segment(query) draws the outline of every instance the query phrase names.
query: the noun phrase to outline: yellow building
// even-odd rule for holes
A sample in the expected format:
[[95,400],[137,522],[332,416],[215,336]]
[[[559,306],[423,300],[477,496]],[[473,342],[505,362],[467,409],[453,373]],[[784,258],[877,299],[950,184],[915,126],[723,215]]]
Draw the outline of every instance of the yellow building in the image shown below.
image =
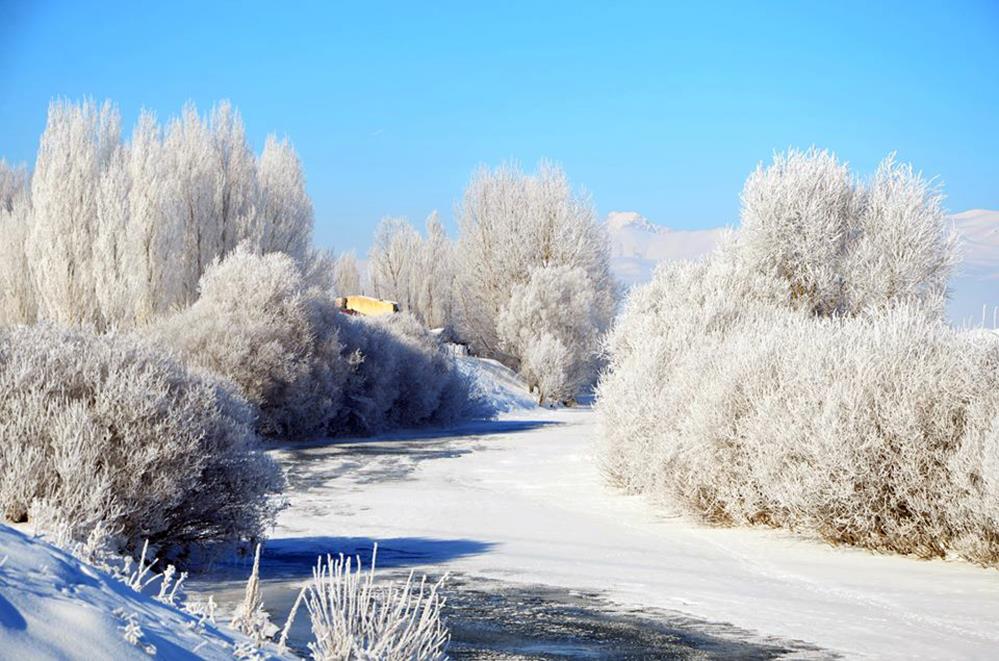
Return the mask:
[[397,302],[373,298],[371,297],[357,295],[337,298],[336,303],[341,310],[350,314],[357,314],[365,316],[379,316],[391,314],[399,312],[399,306]]

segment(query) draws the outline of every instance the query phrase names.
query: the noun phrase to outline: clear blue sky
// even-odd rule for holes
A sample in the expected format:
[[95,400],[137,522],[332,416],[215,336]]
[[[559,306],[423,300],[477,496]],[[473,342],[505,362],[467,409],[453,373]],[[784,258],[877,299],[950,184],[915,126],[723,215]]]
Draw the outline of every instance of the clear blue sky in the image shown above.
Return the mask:
[[541,156],[561,162],[574,182],[590,190],[600,212],[635,209],[657,222],[684,229],[729,224],[737,218],[739,189],[747,173],[776,148],[826,146],[866,173],[889,150],[945,183],[950,209],[999,208],[999,2],[862,2],[684,3],[482,2],[424,3],[28,2],[0,1],[0,154],[14,161],[32,161],[48,103],[53,96],[110,98],[118,103],[129,127],[143,105],[166,119],[190,99],[205,110],[216,99],[229,98],[240,108],[256,150],[270,131],[289,136],[301,153],[316,208],[318,242],[341,249],[367,249],[373,227],[383,215],[404,215],[419,223],[435,207],[448,219],[474,166],[514,159],[531,168]]

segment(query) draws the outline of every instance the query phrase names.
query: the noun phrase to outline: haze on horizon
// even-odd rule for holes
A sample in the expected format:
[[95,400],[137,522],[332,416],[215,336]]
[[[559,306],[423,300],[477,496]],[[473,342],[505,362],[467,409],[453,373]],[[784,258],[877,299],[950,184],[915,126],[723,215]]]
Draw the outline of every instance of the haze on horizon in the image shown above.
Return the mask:
[[944,185],[951,211],[999,208],[999,78],[999,6],[987,2],[808,5],[746,8],[732,2],[682,8],[640,2],[612,8],[571,3],[512,3],[500,8],[441,2],[430,8],[388,3],[355,6],[309,3],[278,11],[264,3],[181,3],[165,6],[110,2],[97,9],[62,2],[32,3],[1,0],[0,11],[0,153],[16,162],[32,163],[49,101],[54,97],[110,99],[119,105],[127,128],[145,106],[165,121],[191,99],[205,112],[215,100],[229,98],[242,112],[252,144],[258,151],[270,131],[290,137],[302,158],[316,210],[316,240],[321,245],[366,253],[377,220],[388,215],[407,216],[417,225],[437,208],[453,233],[453,206],[476,166],[514,160],[529,168],[545,156],[563,165],[575,184],[590,191],[601,215],[613,210],[635,210],[659,224],[696,230],[735,222],[740,188],[748,172],[778,148],[815,145],[830,149],[866,173],[891,150]]

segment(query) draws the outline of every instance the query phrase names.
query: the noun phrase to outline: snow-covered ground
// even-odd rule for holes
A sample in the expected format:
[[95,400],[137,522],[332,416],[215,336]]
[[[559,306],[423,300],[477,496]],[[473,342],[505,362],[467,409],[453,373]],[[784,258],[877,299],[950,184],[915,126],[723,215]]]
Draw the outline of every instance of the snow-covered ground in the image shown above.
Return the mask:
[[[999,318],[999,211],[971,210],[951,216],[959,241],[960,262],[956,268],[951,281],[951,299],[947,309],[950,322],[961,325],[982,325],[984,308],[984,326],[992,328]],[[710,252],[718,242],[723,232],[720,228],[701,230],[674,230],[652,223],[636,212],[610,212],[606,221],[611,247],[611,266],[616,276],[627,285],[648,282],[658,262],[666,260],[694,259]]]
[[464,576],[598,592],[619,605],[678,611],[710,622],[726,622],[761,635],[806,641],[833,653],[872,658],[993,658],[999,646],[999,573],[959,562],[925,561],[830,546],[774,530],[710,529],[679,516],[664,516],[641,499],[623,495],[604,485],[592,455],[598,420],[591,409],[535,410],[508,413],[498,421],[476,424],[457,432],[285,450],[278,454],[291,471],[290,508],[282,515],[270,544],[272,558],[287,563],[301,558],[304,573],[314,555],[331,551],[364,552],[378,540],[380,556],[431,574],[449,570]]
[[[321,553],[359,553],[365,560],[377,541],[383,577],[411,569],[436,576],[448,570],[455,575],[450,588],[458,609],[477,610],[492,642],[501,639],[511,611],[529,613],[506,636],[525,636],[540,612],[561,635],[573,627],[557,618],[588,612],[590,620],[638,614],[663,623],[682,638],[689,629],[695,651],[709,635],[714,659],[737,653],[723,642],[750,646],[749,658],[772,658],[774,649],[790,650],[792,658],[990,659],[999,647],[999,573],[960,562],[926,561],[830,546],[779,531],[709,528],[606,486],[599,472],[593,446],[598,430],[597,413],[586,407],[558,410],[528,408],[514,376],[498,365],[467,360],[464,365],[492,384],[492,395],[511,409],[495,421],[475,422],[453,430],[399,433],[377,438],[287,446],[274,452],[287,470],[289,506],[281,515],[263,557],[264,604],[279,625]],[[134,613],[148,643],[156,646],[160,658],[223,657],[232,639],[214,629],[195,634],[189,616],[136,593],[110,577],[41,542],[0,525],[0,557],[10,556],[0,571],[0,658],[133,658],[143,654],[123,638],[124,616]],[[194,592],[214,593],[225,612],[239,600],[249,566],[216,566],[190,581]],[[292,638],[300,650],[308,636],[308,616],[300,612]],[[603,629],[588,646],[561,648],[566,655],[591,653],[608,635]]]
[[[61,550],[11,527],[0,524],[0,637],[0,660],[123,659],[232,659],[236,640],[207,622],[200,624],[198,618],[135,591],[103,571],[83,563]],[[127,640],[131,623],[133,643]]]

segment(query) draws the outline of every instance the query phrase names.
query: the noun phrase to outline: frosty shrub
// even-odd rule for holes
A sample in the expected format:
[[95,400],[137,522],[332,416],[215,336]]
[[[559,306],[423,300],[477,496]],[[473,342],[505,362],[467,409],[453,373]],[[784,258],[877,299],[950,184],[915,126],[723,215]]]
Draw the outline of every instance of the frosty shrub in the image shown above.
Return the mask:
[[[679,503],[713,523],[778,525],[815,534],[833,542],[930,557],[954,554],[985,564],[999,563],[999,344],[993,334],[955,330],[942,321],[940,299],[952,243],[938,212],[939,198],[911,170],[886,162],[870,184],[855,183],[826,154],[815,153],[778,158],[773,170],[757,171],[744,192],[744,226],[709,257],[698,262],[663,264],[650,284],[634,289],[609,341],[610,367],[599,384],[604,468],[610,479],[628,490]],[[814,251],[797,253],[792,239],[777,227],[779,218],[802,226],[797,232]],[[799,159],[795,186],[784,180],[789,160]],[[854,228],[847,241],[832,236],[843,224]],[[769,214],[759,210],[783,206],[797,211]],[[808,225],[814,212],[818,228]]]
[[136,550],[146,538],[170,556],[197,544],[238,541],[260,536],[275,512],[268,496],[280,487],[280,474],[274,462],[261,452],[251,424],[251,412],[246,403],[215,380],[194,374],[133,336],[112,333],[98,337],[84,330],[69,330],[44,325],[0,330],[0,504],[4,517],[13,521],[33,520],[36,511],[72,526],[70,538],[83,541],[97,525],[111,532],[121,550]]
[[303,590],[315,640],[308,645],[315,659],[323,661],[337,661],[345,659],[379,659],[387,661],[406,661],[414,659],[446,660],[446,648],[450,638],[442,613],[445,600],[439,593],[443,578],[437,584],[427,585],[425,577],[419,584],[414,584],[412,572],[403,585],[375,583],[375,554],[369,571],[363,572],[359,556],[352,565],[352,559],[341,554],[338,558],[327,556],[324,562],[320,559],[313,571],[313,581]]
[[398,428],[425,426],[444,426],[466,418],[488,417],[493,414],[486,402],[481,400],[469,377],[459,369],[454,360],[431,333],[411,315],[403,313],[385,317],[369,319],[340,315],[340,331],[350,369],[345,388],[345,417],[341,420],[338,431],[367,434]]
[[300,270],[289,256],[278,252],[259,256],[241,247],[228,257],[208,268],[200,283],[200,297],[192,306],[157,323],[154,334],[192,364],[230,380],[259,411],[258,428],[264,435],[294,438],[327,433],[339,413],[347,364],[341,356],[335,318],[336,314],[326,296],[307,290]]
[[267,436],[290,438],[382,431],[392,428],[442,424],[482,412],[467,380],[431,334],[410,316],[402,313],[383,320],[364,320],[340,314],[328,293],[307,287],[300,270],[289,256],[279,253],[257,255],[241,248],[208,269],[200,284],[201,296],[190,308],[163,320],[155,330],[156,336],[193,364],[230,380],[259,411],[258,429]]

